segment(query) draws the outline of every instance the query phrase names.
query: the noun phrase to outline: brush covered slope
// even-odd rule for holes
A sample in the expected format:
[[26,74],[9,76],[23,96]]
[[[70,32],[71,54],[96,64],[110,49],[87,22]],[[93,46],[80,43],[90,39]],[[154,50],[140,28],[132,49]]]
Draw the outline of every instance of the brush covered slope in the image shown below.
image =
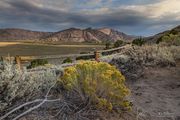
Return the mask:
[[165,31],[161,33],[159,33],[153,36],[145,38],[145,40],[149,43],[157,43],[157,44],[161,43],[165,43],[171,45],[180,45],[180,25],[170,30]]

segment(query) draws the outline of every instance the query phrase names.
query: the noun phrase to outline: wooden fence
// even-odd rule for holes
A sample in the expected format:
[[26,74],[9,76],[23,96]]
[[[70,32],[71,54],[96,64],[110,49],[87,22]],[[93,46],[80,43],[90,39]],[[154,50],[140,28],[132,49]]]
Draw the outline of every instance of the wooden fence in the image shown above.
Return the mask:
[[97,61],[99,61],[99,59],[102,54],[106,54],[109,53],[111,54],[116,51],[120,51],[125,48],[129,47],[129,45],[127,45],[125,46],[116,48],[105,50],[101,50],[92,52],[88,54],[76,54],[60,55],[50,55],[34,56],[15,56],[9,57],[11,56],[5,57],[1,57],[2,61],[7,60],[11,60],[15,61],[15,64],[17,64],[19,69],[23,68],[22,67],[22,63],[27,62],[29,62],[33,60],[40,59],[58,59],[73,58],[84,57],[93,56],[93,58]]

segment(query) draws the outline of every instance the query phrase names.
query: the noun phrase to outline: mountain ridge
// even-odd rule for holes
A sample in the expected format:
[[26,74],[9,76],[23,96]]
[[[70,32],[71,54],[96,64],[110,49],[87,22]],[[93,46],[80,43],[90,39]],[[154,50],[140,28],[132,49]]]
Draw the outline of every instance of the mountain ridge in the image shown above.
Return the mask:
[[33,31],[24,29],[14,28],[9,28],[5,29],[0,29],[0,41],[7,41],[26,40],[34,40],[41,41],[64,42],[101,42],[110,41],[115,42],[115,41],[120,39],[124,41],[131,41],[135,38],[137,37],[129,35],[110,28],[105,28],[105,29],[110,31],[110,34],[108,34],[103,30],[104,28],[95,29],[89,28],[84,29],[76,28],[71,28],[55,32],[49,32]]

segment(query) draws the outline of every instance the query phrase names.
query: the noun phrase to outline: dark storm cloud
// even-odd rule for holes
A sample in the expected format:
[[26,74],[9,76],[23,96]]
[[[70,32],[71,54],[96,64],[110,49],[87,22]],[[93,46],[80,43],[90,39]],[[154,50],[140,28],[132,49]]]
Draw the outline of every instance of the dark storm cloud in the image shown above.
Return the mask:
[[[87,19],[81,15],[75,14],[77,13],[64,12],[59,10],[55,10],[38,7],[32,4],[27,1],[17,1],[13,0],[15,1],[9,1],[7,2],[10,6],[7,8],[0,7],[0,13],[1,21],[5,21],[8,24],[12,22],[12,23],[17,24],[27,24],[32,25],[30,24],[35,24],[38,26],[43,24],[47,24],[54,25],[61,23],[86,23],[86,22],[88,23]],[[49,27],[51,27],[50,25]]]
[[106,12],[94,14],[87,14],[86,12],[76,11],[76,9],[72,8],[68,10],[63,10],[55,8],[49,8],[38,4],[32,0],[33,1],[23,0],[4,0],[4,2],[0,2],[0,27],[18,27],[28,29],[36,30],[51,31],[55,31],[64,29],[70,27],[112,27],[117,29],[122,28],[126,32],[128,32],[134,34],[140,34],[142,33],[137,33],[137,29],[144,34],[143,32],[144,32],[143,28],[147,27],[151,27],[153,25],[177,24],[179,22],[178,20],[162,19],[157,20],[149,19],[149,18],[145,13],[136,11],[129,9],[125,9],[111,10],[110,12]]
[[145,18],[142,17],[144,16],[135,15],[136,13],[132,11],[126,10],[118,12],[106,14],[96,15],[89,15],[81,13],[65,12],[58,10],[47,9],[38,7],[29,3],[30,2],[24,1],[9,1],[8,3],[11,7],[7,9],[1,9],[0,16],[1,14],[2,19],[18,23],[26,22],[29,23],[54,23],[54,24],[63,22],[73,24],[84,24],[96,26],[103,25],[111,26],[128,25],[135,25],[143,21]]

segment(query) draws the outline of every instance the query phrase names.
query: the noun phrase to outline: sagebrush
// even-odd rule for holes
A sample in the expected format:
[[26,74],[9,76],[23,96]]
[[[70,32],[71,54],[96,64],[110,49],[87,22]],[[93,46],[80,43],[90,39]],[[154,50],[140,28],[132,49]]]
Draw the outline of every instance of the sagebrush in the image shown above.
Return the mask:
[[41,93],[47,90],[51,85],[55,83],[57,78],[57,74],[56,71],[49,69],[38,71],[35,70],[31,72],[28,72],[25,67],[23,70],[19,70],[17,66],[11,61],[5,61],[3,62],[3,66],[0,70],[0,113],[10,107],[16,104],[17,101],[15,100],[20,100],[19,102],[24,100],[27,101],[34,98],[35,97],[39,97],[42,95]]
[[110,111],[114,108],[119,108],[117,107],[126,108],[130,108],[129,102],[124,98],[130,93],[129,89],[125,86],[124,81],[125,83],[125,78],[121,73],[121,72],[117,70],[114,66],[109,65],[108,63],[91,61],[82,61],[76,65],[72,67],[69,67],[64,70],[64,74],[61,78],[59,82],[68,90],[74,90],[78,91],[78,92],[81,97],[81,99],[85,99],[88,98],[91,100],[91,104],[96,106],[98,108],[104,110]]
[[126,47],[122,50],[119,52],[112,55],[102,57],[100,60],[111,64],[117,66],[125,76],[130,79],[135,79],[139,77],[143,74],[143,68],[146,67],[150,66],[151,67],[155,67],[160,66],[158,67],[175,66],[176,64],[175,60],[180,59],[180,47],[176,46],[171,46],[153,45],[144,45],[142,46],[132,46]]
[[45,59],[38,59],[31,61],[30,65],[27,67],[28,69],[33,68],[40,66],[45,66],[43,65],[48,64],[48,61]]

